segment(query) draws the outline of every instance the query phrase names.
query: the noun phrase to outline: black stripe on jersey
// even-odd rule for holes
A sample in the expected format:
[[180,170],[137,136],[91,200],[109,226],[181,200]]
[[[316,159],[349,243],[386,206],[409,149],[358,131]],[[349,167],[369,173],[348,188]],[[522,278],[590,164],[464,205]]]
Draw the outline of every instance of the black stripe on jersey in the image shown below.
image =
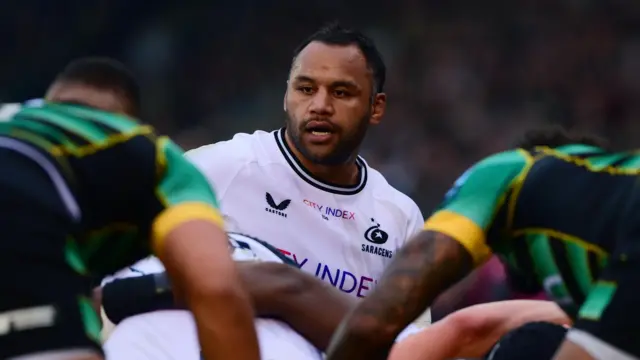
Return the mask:
[[588,151],[590,152],[578,153],[569,153],[568,155],[574,158],[586,159],[588,158],[601,156],[607,154],[603,151]]
[[599,278],[601,266],[600,265],[600,258],[596,253],[592,251],[588,251],[587,255],[588,257],[588,265],[590,272],[592,281],[594,281]]
[[530,250],[528,245],[528,241],[523,238],[519,239],[513,239],[516,241],[512,241],[512,247],[517,269],[522,275],[522,276],[526,277],[527,283],[531,283],[532,279],[528,278],[527,274],[535,274],[535,270],[533,258]]
[[572,299],[574,304],[582,304],[585,299],[585,295],[582,291],[572,269],[568,259],[567,251],[565,242],[558,238],[550,237],[549,240],[550,246],[552,250],[554,260],[569,294]]
[[[40,125],[45,126],[59,132],[63,135],[72,143],[77,146],[84,146],[92,144],[89,140],[63,127],[59,126],[44,119],[37,117],[19,114],[14,118],[23,121],[36,123]],[[61,140],[40,131],[37,132],[38,137],[43,138],[55,144],[59,144]],[[17,123],[18,127],[21,124]]]
[[626,154],[619,159],[610,164],[609,166],[614,167],[622,167],[628,161],[632,159],[636,159],[637,158],[637,154]]
[[119,130],[104,123],[90,117],[82,116],[75,113],[71,115],[71,114],[64,112],[52,107],[50,107],[46,110],[61,117],[67,117],[74,120],[74,121],[81,122],[87,125],[95,127],[96,131],[105,133],[106,137],[120,132]]
[[[121,131],[115,127],[111,126],[104,122],[90,116],[84,116],[84,114],[79,114],[74,111],[73,115],[76,119],[85,121],[96,128],[104,133],[108,136],[115,134],[121,133]],[[63,116],[69,116],[69,114],[61,112],[56,109],[50,109],[48,110]],[[86,108],[86,105],[80,104],[81,106]]]

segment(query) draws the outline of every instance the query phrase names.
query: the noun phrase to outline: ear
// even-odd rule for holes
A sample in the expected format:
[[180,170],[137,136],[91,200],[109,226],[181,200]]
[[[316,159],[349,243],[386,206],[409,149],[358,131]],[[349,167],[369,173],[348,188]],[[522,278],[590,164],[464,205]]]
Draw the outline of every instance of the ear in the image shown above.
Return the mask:
[[287,80],[286,82],[287,84],[283,99],[283,108],[286,113],[287,111],[287,107],[286,100],[288,95],[289,81]]
[[284,95],[283,102],[283,108],[284,112],[287,112],[287,106],[286,102],[288,90],[287,92],[286,90]]
[[369,123],[372,125],[377,125],[381,122],[385,112],[386,108],[386,93],[379,93],[375,95],[372,104],[372,111]]

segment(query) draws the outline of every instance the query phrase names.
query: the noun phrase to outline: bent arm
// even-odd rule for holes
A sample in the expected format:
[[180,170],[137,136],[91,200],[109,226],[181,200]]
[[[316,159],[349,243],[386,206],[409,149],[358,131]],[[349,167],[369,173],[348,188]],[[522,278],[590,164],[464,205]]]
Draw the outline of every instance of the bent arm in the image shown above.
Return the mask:
[[[164,235],[161,246],[156,246],[156,253],[164,265],[171,279],[173,289],[177,296],[182,299],[194,315],[201,347],[205,357],[212,359],[245,359],[250,360],[259,359],[259,352],[253,319],[253,313],[249,298],[243,287],[233,261],[230,256],[226,235],[218,225],[206,220],[189,220],[174,227]],[[161,219],[156,221],[155,227],[160,227]]]
[[458,311],[420,332],[395,345],[389,358],[391,360],[421,359],[426,360],[441,360],[453,358],[482,358],[500,338],[510,331],[530,322],[539,321],[549,322],[561,325],[570,324],[571,320],[555,303],[546,301],[524,300],[511,300],[472,306]]
[[264,263],[238,263],[239,269],[251,296],[259,316],[277,318],[288,324],[297,332],[303,336],[318,348],[324,351],[327,347],[333,333],[342,319],[355,304],[355,299],[329,285],[313,276],[302,271],[295,267],[286,264],[266,262]]
[[424,231],[403,247],[386,270],[381,280],[373,291],[359,305],[354,311],[339,327],[329,348],[328,359],[337,360],[361,358],[372,359],[386,359],[389,351],[399,333],[428,307],[438,295],[470,272],[473,266],[472,257],[460,243],[446,235],[433,231]]
[[[355,304],[354,299],[311,275],[305,273],[294,266],[278,263],[267,262],[261,263],[249,262],[236,264],[244,285],[252,299],[256,312],[256,316],[276,318],[288,324],[318,348],[324,351],[327,347],[333,333],[342,319]],[[110,320],[117,323],[127,317],[156,310],[180,308],[173,300],[170,286],[167,282],[166,273],[159,273],[115,280],[103,286],[103,307]]]

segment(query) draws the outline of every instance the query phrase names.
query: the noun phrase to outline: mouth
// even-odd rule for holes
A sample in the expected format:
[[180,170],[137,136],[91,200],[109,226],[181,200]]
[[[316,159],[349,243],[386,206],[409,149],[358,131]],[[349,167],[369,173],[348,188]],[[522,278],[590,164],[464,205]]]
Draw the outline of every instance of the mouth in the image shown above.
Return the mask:
[[314,143],[323,143],[328,142],[331,138],[335,131],[335,130],[332,124],[326,121],[320,121],[314,120],[307,123],[305,127],[305,131],[310,135],[310,141]]

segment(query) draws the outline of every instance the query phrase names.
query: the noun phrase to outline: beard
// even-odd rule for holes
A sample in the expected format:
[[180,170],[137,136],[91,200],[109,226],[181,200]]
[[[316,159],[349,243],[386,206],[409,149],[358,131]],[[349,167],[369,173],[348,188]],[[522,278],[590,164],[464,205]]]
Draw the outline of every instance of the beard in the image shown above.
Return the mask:
[[294,122],[288,113],[286,120],[286,131],[293,144],[297,151],[301,153],[304,158],[318,165],[339,165],[344,164],[352,160],[356,155],[363,141],[367,131],[370,117],[370,112],[360,118],[355,128],[345,133],[343,129],[336,126],[334,129],[338,139],[337,143],[327,152],[320,154],[309,148],[302,140],[302,135],[305,131],[305,126],[311,120],[309,119],[302,121],[299,126],[295,127]]

